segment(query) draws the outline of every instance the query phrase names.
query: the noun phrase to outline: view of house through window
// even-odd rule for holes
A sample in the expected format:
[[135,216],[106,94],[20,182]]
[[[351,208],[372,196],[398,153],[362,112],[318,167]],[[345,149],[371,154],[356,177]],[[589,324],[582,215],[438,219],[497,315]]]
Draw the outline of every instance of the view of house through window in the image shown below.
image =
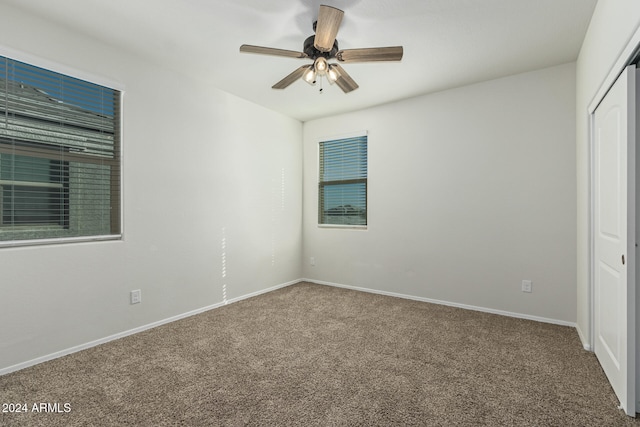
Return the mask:
[[0,225],[26,226],[31,225],[56,225],[60,227],[68,228],[68,204],[69,200],[68,183],[68,162],[33,157],[4,154],[0,156],[0,185],[2,189],[2,196],[0,200]]
[[367,226],[367,135],[355,137],[319,142],[319,198],[318,205],[320,225],[353,226]]
[[0,243],[5,242],[104,236],[117,236],[121,233],[120,206],[120,93],[115,90],[0,56]]

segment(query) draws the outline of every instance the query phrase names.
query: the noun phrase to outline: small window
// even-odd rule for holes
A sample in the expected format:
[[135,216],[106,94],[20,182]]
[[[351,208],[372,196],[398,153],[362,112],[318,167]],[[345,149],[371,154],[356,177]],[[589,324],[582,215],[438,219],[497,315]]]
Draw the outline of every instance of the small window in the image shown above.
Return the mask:
[[319,142],[319,225],[367,227],[367,135],[355,137]]
[[0,56],[0,245],[28,244],[42,240],[67,241],[71,239],[118,238],[121,232],[120,133],[120,93],[116,90]]

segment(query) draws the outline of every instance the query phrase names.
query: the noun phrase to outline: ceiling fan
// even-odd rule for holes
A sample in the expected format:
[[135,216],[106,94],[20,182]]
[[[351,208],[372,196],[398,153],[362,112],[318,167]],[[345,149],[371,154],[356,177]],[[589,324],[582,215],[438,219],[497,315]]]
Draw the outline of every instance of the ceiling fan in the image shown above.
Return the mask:
[[284,89],[300,78],[314,86],[318,78],[326,77],[330,84],[336,83],[345,93],[351,92],[359,87],[339,63],[328,63],[329,60],[334,59],[341,63],[384,61],[401,61],[403,54],[403,46],[351,49],[339,50],[338,43],[336,36],[344,14],[342,10],[321,4],[317,21],[312,25],[315,33],[304,41],[302,52],[243,44],[240,48],[240,52],[297,58],[314,60],[312,64],[302,66],[271,87],[275,89]]

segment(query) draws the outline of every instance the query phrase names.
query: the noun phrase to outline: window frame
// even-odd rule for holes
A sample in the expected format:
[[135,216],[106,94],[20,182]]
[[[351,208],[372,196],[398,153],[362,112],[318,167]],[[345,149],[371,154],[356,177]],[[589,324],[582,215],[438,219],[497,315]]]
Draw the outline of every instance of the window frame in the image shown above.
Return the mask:
[[[118,200],[118,211],[111,216],[112,224],[115,220],[120,233],[67,237],[58,237],[0,241],[0,249],[6,248],[28,246],[38,246],[71,243],[113,241],[122,241],[124,234],[124,183],[123,179],[124,159],[124,139],[123,124],[125,89],[124,85],[108,78],[71,67],[27,53],[0,46],[0,56],[76,79],[81,80],[119,92],[119,97],[117,107],[119,111],[119,120],[114,131],[118,138],[117,156],[112,159],[99,157],[93,160],[80,154],[76,154],[72,151],[65,153],[65,161],[79,161],[90,164],[117,165],[118,186],[116,190],[119,195]],[[52,155],[48,149],[36,149],[32,146],[25,151],[29,155],[37,154],[37,157],[59,160],[58,156]],[[0,146],[0,153],[9,154],[26,155],[19,145],[9,148]],[[44,228],[57,227],[45,225],[35,225],[32,229],[40,227]]]
[[[316,199],[317,207],[317,227],[324,229],[339,229],[348,230],[367,231],[369,226],[370,219],[369,210],[369,163],[370,165],[369,136],[368,131],[358,131],[350,133],[331,136],[318,139],[316,144],[317,152],[317,159],[316,163],[317,169],[317,185],[316,189],[317,193]],[[345,180],[339,183],[335,182],[329,185],[351,184],[364,183],[365,187],[364,195],[365,199],[366,224],[329,224],[320,222],[320,209],[321,211],[320,201],[321,187],[326,186],[327,182],[321,182],[321,172],[320,157],[321,143],[346,139],[360,138],[358,137],[366,137],[367,151],[367,177]]]

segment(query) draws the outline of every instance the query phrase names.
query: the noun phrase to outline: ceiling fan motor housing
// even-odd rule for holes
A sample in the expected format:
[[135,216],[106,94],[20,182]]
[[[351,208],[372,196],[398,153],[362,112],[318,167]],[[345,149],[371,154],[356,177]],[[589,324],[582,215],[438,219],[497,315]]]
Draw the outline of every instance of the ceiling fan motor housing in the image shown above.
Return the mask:
[[327,59],[335,57],[339,50],[338,43],[337,39],[335,40],[331,51],[327,52],[323,52],[314,47],[314,43],[315,39],[315,35],[311,35],[304,41],[303,48],[303,52],[311,58],[315,60],[317,58],[322,56]]

